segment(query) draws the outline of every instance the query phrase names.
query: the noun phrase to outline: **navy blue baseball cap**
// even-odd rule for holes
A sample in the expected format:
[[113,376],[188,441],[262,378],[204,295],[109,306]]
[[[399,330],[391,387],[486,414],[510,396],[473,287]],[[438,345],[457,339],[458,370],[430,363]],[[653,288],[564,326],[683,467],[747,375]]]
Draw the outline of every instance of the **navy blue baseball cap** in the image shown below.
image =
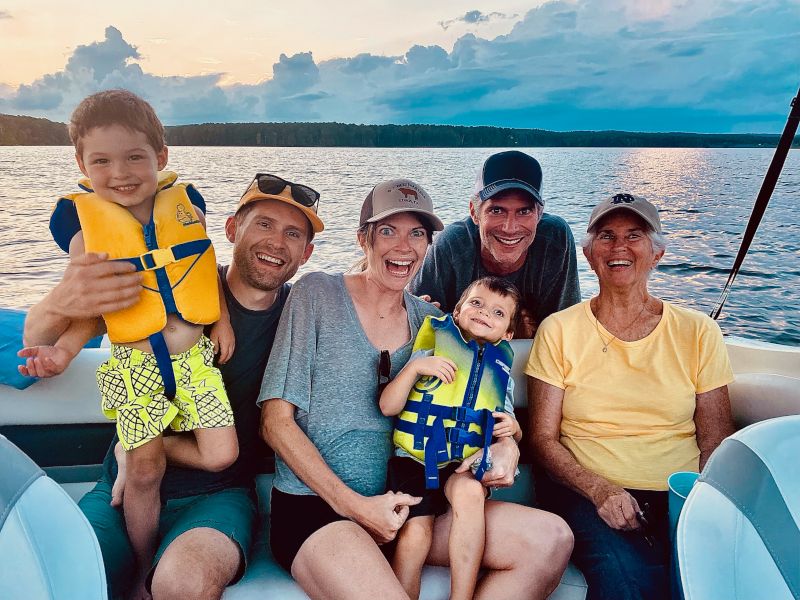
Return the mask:
[[478,175],[475,186],[474,197],[482,201],[487,200],[502,191],[510,189],[518,189],[528,192],[538,204],[545,206],[541,196],[542,172],[539,162],[531,156],[519,151],[506,151],[491,155],[485,161]]

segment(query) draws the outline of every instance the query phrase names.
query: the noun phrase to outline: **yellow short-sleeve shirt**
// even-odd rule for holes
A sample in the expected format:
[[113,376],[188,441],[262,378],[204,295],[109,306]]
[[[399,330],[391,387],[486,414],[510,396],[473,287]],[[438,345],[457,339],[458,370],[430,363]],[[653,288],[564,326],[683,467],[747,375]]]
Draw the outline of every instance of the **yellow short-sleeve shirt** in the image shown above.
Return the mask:
[[666,478],[675,471],[698,471],[700,451],[696,443],[694,417],[696,395],[729,384],[734,378],[720,329],[713,320],[699,312],[664,302],[662,318],[654,330],[642,340],[627,342],[613,339],[604,353],[603,344],[614,337],[594,319],[588,301],[586,301],[547,317],[539,327],[525,370],[526,374],[564,390],[560,441],[582,466],[621,486],[634,489],[667,490]]

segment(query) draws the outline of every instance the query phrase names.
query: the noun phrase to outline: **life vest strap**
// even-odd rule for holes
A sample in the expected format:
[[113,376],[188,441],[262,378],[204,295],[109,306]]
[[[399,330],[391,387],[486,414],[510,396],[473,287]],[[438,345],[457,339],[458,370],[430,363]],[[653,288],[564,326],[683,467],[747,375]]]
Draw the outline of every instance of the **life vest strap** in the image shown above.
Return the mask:
[[135,266],[137,272],[160,269],[168,265],[188,257],[203,254],[211,245],[210,239],[200,239],[182,243],[166,248],[157,248],[141,255],[137,257],[123,258],[117,260],[129,262]]
[[[487,450],[491,443],[494,420],[491,410],[483,409],[478,411],[464,407],[446,407],[438,405],[430,405],[435,418],[429,426],[401,419],[396,420],[395,427],[402,432],[425,438],[424,459],[426,478],[426,489],[439,489],[438,464],[463,457],[460,455],[451,457],[446,444],[451,443],[451,448],[456,447],[462,448],[466,445],[481,448],[483,452],[482,460],[475,475],[476,479],[481,480],[486,470]],[[444,419],[452,419],[457,409],[461,415],[470,416],[467,420],[462,419],[463,427],[444,427]],[[467,430],[471,423],[482,426],[482,434]]]
[[174,399],[176,392],[176,383],[170,354],[163,335],[160,331],[148,337],[157,365],[161,374],[164,385],[164,394],[170,400]]
[[409,399],[406,403],[404,410],[412,413],[423,414],[428,414],[447,419],[460,422],[480,424],[485,410],[478,410],[464,406],[447,406],[436,404],[429,402],[423,402]]

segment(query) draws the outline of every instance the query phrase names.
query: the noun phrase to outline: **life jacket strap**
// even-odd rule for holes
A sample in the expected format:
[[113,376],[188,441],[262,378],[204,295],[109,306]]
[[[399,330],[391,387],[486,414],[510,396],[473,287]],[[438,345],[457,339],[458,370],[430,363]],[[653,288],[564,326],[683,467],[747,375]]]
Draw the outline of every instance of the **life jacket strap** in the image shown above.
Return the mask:
[[485,409],[482,413],[483,421],[481,424],[483,435],[482,456],[478,467],[474,474],[475,478],[479,481],[481,481],[487,469],[488,453],[489,446],[491,445],[494,423],[495,420],[491,411]]
[[122,258],[117,260],[129,262],[135,266],[137,272],[151,270],[161,269],[168,265],[188,257],[202,254],[211,246],[211,240],[206,238],[177,244],[167,248],[157,248],[141,255],[136,257]]
[[176,383],[170,354],[163,335],[160,331],[148,337],[157,365],[161,374],[164,385],[164,394],[170,400],[174,399],[176,392]]
[[[491,443],[494,418],[488,409],[475,410],[464,407],[448,407],[431,404],[431,414],[435,414],[435,420],[429,425],[397,418],[395,425],[397,430],[426,440],[424,447],[424,459],[426,478],[426,489],[439,489],[438,464],[462,457],[448,454],[447,444],[451,443],[451,448],[469,446],[483,448],[483,456],[476,477],[479,481],[486,470],[487,450]],[[460,416],[468,418],[457,420],[464,425],[460,427],[444,427],[445,419],[456,421],[456,410]],[[469,430],[469,425],[473,423],[482,426],[481,434]],[[410,400],[405,407],[413,411],[409,404],[422,404]]]

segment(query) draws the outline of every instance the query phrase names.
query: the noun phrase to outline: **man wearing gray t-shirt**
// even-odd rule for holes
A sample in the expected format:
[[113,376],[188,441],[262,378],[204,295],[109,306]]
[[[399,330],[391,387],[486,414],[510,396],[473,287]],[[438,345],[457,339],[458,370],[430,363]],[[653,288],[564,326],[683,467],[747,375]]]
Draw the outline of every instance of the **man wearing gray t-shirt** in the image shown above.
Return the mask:
[[518,151],[507,151],[494,154],[486,159],[477,178],[475,192],[470,201],[470,216],[447,226],[434,240],[427,253],[422,267],[410,285],[410,291],[416,295],[429,295],[433,302],[439,302],[443,311],[451,313],[463,291],[475,280],[488,275],[501,276],[517,286],[522,296],[521,318],[515,334],[516,338],[532,338],[539,323],[550,314],[578,303],[580,299],[574,238],[567,223],[560,217],[544,213],[544,202],[541,195],[542,171],[537,159]]

